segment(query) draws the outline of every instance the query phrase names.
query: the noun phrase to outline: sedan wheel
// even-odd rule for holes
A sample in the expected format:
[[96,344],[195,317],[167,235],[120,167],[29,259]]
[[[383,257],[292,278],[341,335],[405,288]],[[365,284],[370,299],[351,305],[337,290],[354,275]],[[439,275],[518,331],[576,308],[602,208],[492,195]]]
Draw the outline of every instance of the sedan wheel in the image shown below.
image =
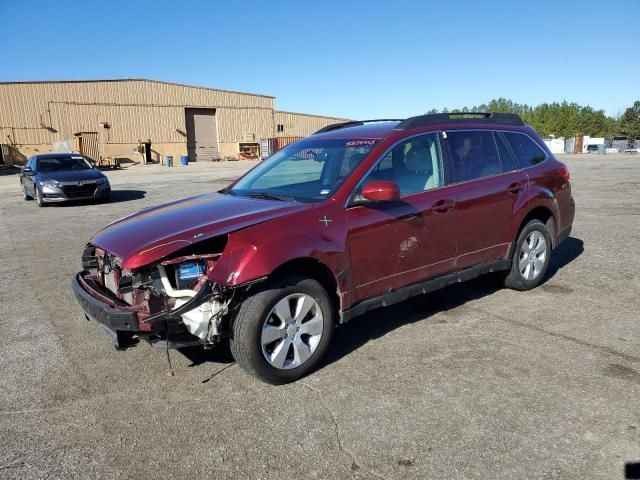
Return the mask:
[[36,199],[38,207],[43,207],[46,205],[43,199],[43,195],[41,191],[36,189]]
[[261,338],[262,352],[266,360],[273,366],[280,369],[290,369],[300,366],[306,362],[318,347],[323,331],[323,315],[319,305],[312,297],[306,294],[293,294],[287,296],[278,302],[268,314],[263,324]]

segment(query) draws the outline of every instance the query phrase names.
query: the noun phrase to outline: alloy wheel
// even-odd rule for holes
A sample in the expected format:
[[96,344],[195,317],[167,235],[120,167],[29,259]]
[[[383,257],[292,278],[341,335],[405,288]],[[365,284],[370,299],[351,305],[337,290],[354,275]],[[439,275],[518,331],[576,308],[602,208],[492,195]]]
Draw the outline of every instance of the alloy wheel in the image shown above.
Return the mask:
[[520,249],[518,269],[523,278],[530,281],[536,279],[541,273],[545,263],[547,254],[547,243],[543,234],[537,230],[533,230],[525,239]]
[[307,294],[297,293],[287,296],[278,301],[268,314],[263,324],[260,340],[264,357],[273,367],[280,369],[292,369],[304,364],[312,355],[319,345],[324,329],[323,313],[317,301]]

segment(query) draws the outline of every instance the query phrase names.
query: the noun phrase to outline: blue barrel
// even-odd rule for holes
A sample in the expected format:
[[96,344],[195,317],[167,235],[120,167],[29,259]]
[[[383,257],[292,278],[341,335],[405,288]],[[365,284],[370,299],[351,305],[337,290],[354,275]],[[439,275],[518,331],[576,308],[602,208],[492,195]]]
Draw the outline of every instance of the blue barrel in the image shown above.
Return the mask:
[[173,156],[165,156],[165,159],[167,167],[173,167]]
[[182,166],[187,166],[189,162],[188,160],[188,156],[185,155],[180,157],[180,162]]

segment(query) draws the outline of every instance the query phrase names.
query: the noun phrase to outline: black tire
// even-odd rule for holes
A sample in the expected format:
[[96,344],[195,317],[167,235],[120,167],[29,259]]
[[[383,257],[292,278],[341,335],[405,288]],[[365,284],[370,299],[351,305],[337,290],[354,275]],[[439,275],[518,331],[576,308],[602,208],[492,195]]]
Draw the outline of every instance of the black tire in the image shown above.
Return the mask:
[[37,206],[40,207],[45,207],[46,205],[46,204],[43,199],[43,195],[41,191],[37,189],[36,190],[36,196]]
[[[247,298],[239,307],[233,323],[232,334],[230,341],[231,352],[237,364],[250,374],[267,383],[278,385],[295,381],[303,377],[313,370],[329,346],[334,325],[334,310],[333,305],[327,293],[320,283],[314,279],[302,277],[291,277],[280,280],[271,281],[260,290]],[[278,368],[268,362],[263,353],[261,342],[262,329],[270,312],[279,301],[292,294],[305,294],[313,298],[317,303],[322,313],[323,330],[317,346],[309,358],[303,363],[295,368],[285,369]]]
[[[504,286],[515,290],[524,291],[532,289],[538,286],[544,279],[549,263],[550,257],[552,250],[552,241],[548,230],[545,224],[539,220],[533,219],[526,224],[519,233],[512,255],[512,260],[511,269],[503,274],[501,279]],[[546,243],[546,253],[543,264],[538,274],[532,279],[528,279],[524,277],[520,270],[519,265],[521,258],[520,253],[524,242],[533,232],[537,232],[541,233]]]

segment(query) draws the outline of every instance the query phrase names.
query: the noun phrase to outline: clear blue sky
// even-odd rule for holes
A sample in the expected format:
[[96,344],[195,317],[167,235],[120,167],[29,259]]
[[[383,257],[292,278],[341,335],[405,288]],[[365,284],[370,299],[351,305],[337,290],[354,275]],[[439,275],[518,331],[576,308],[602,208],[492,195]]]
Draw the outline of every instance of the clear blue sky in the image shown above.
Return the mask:
[[98,2],[0,0],[0,81],[140,77],[273,95],[278,109],[359,118],[407,116],[431,109],[479,104],[501,95],[528,104],[566,100],[591,105],[613,116],[640,98],[640,0],[528,1],[511,0],[401,1],[214,1],[113,0]]

